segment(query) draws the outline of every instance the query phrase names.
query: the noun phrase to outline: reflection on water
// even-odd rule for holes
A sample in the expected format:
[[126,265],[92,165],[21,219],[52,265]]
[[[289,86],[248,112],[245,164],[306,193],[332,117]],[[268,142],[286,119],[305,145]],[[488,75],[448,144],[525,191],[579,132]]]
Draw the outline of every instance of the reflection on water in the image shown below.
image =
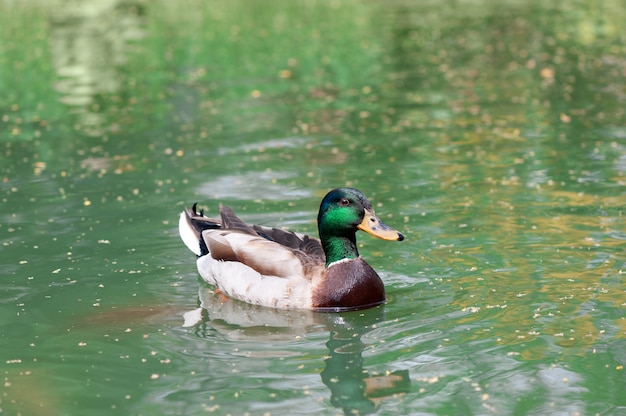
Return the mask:
[[329,317],[332,322],[330,328],[330,338],[326,345],[329,350],[329,356],[325,361],[325,367],[321,374],[322,381],[331,391],[331,402],[333,406],[343,409],[345,415],[373,413],[385,398],[401,394],[410,391],[410,379],[408,370],[388,371],[382,374],[370,374],[364,367],[364,360],[362,354],[366,347],[362,340],[363,336],[383,320],[383,308],[376,308],[360,314],[348,314]]
[[[398,370],[372,374],[364,368],[363,352],[367,347],[361,338],[384,321],[384,307],[378,307],[363,311],[338,314],[319,313],[307,310],[280,310],[255,306],[227,298],[202,283],[199,292],[199,309],[186,313],[184,326],[196,326],[194,332],[203,337],[211,337],[211,331],[216,330],[227,339],[234,342],[246,341],[269,343],[274,345],[271,351],[263,351],[259,357],[276,358],[301,355],[281,349],[278,345],[319,332],[329,332],[330,336],[327,343],[328,353],[324,368],[321,372],[321,379],[331,392],[330,402],[334,406],[343,410],[346,415],[373,413],[382,401],[410,390],[410,379],[408,370]],[[254,357],[255,353],[247,353],[246,357]]]
[[[626,318],[624,192],[626,170],[624,2],[480,0],[471,3],[386,1],[225,1],[214,0],[86,1],[0,0],[0,171],[2,284],[0,301],[3,384],[0,407],[4,413],[61,414],[293,414],[293,408],[326,415],[378,409],[379,414],[622,414],[626,408]],[[193,326],[182,327],[181,313],[197,301],[197,270],[173,228],[177,213],[192,194],[214,214],[216,195],[242,208],[253,222],[313,233],[318,192],[345,185],[367,190],[408,236],[405,246],[386,247],[364,238],[358,242],[371,265],[379,270],[388,290],[385,318],[340,314],[344,322],[325,315],[269,313],[226,301],[196,309]]]
[[50,34],[49,39],[52,61],[60,79],[56,84],[56,89],[62,94],[61,101],[72,107],[73,112],[79,114],[80,124],[86,128],[86,134],[101,135],[103,118],[100,107],[104,104],[98,99],[102,95],[119,93],[122,85],[122,76],[118,67],[126,62],[129,48],[129,42],[140,39],[144,36],[142,15],[144,6],[139,0],[58,0],[48,5],[50,16]]

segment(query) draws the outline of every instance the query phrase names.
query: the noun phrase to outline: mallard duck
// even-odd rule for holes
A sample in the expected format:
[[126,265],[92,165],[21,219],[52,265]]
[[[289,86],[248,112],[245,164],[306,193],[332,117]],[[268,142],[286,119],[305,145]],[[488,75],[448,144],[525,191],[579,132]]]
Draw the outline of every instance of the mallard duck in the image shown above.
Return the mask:
[[180,216],[179,227],[180,236],[187,247],[198,256],[197,267],[202,278],[227,296],[253,304],[278,308],[297,308],[332,311],[342,311],[368,308],[385,302],[385,289],[382,280],[373,268],[360,257],[356,242],[356,231],[361,230],[385,240],[403,241],[404,235],[388,226],[375,215],[373,207],[363,193],[354,188],[339,188],[329,192],[322,200],[317,219],[320,239],[299,233],[245,223],[227,206],[220,207],[221,220],[205,217],[203,211],[197,212],[196,203],[191,209],[186,207]]

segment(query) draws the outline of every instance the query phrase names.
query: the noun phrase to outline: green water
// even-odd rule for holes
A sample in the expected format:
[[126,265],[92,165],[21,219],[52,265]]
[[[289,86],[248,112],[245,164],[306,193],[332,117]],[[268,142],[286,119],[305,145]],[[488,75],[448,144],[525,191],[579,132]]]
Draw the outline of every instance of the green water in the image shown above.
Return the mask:
[[[413,2],[403,1],[110,1],[84,2],[0,2],[0,272],[0,414],[15,415],[266,415],[350,414],[411,415],[626,415],[626,285],[624,279],[626,148],[626,9],[622,2],[524,1]],[[360,234],[360,251],[387,284],[388,304],[368,311],[340,314],[275,311],[223,300],[198,280],[194,258],[177,236],[177,215],[183,207],[197,201],[213,214],[221,203],[231,206],[245,221],[315,234],[318,202],[329,189],[345,185],[359,188],[371,199],[380,217],[407,236],[405,242],[385,242]],[[207,308],[202,324],[183,328],[183,314],[198,307],[199,298]]]

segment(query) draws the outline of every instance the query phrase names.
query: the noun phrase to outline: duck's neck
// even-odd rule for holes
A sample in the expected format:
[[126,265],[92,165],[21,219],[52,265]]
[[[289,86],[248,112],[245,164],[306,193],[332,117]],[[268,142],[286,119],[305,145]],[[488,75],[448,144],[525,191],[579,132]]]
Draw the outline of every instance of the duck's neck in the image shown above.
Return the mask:
[[353,232],[353,234],[346,236],[338,236],[332,235],[330,236],[320,235],[324,251],[326,255],[326,268],[332,263],[346,259],[351,259],[359,257],[359,255],[356,244],[356,238]]

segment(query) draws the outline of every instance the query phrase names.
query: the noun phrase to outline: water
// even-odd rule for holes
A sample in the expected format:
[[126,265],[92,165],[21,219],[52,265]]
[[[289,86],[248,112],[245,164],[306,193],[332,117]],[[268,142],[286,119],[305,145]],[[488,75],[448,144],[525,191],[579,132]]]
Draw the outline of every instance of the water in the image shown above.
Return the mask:
[[[8,415],[295,414],[405,414],[626,415],[624,233],[626,31],[622,28],[626,12],[621,2],[466,2],[458,4],[394,2],[181,2],[4,2],[0,4],[0,170],[2,181],[0,315],[1,412]],[[196,201],[215,214],[220,203],[229,205],[247,221],[315,234],[318,202],[330,187],[355,186],[369,196],[383,220],[406,235],[406,241],[392,244],[360,235],[360,252],[385,280],[389,301],[381,308],[342,314],[315,314],[304,311],[277,312],[222,299],[198,280],[193,258],[177,236],[176,221],[181,208]],[[201,325],[183,327],[183,316],[201,303],[207,308]]]

